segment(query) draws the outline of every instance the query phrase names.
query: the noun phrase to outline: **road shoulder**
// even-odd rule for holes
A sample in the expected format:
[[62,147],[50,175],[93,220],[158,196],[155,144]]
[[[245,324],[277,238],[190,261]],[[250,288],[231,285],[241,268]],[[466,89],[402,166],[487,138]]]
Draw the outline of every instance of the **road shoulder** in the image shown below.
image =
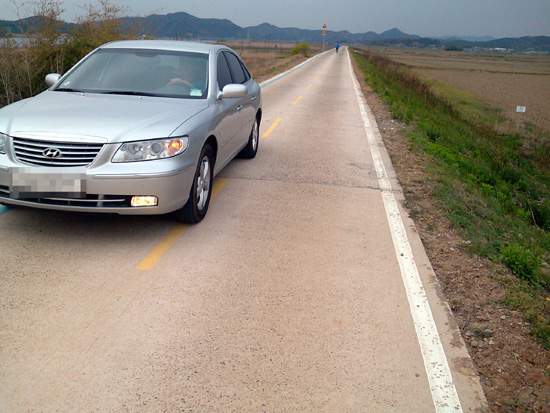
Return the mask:
[[[364,83],[360,82],[363,94],[362,98],[364,103],[368,102],[366,109],[367,115],[374,130],[374,138],[383,160],[384,166],[390,179],[393,192],[396,196],[400,214],[414,258],[422,284],[424,288],[439,335],[443,347],[452,372],[452,378],[458,392],[463,411],[485,411],[487,407],[487,402],[481,386],[479,377],[449,305],[446,297],[442,290],[421,240],[417,229],[409,213],[404,206],[405,198],[397,175],[385,147],[383,138],[378,127],[378,122],[370,108],[371,102],[378,109],[384,107],[378,99],[372,99],[374,95]],[[438,403],[436,394],[434,394],[434,402]],[[366,100],[365,96],[371,96],[370,100]],[[356,78],[358,71],[354,67]],[[428,358],[424,363],[430,363]]]

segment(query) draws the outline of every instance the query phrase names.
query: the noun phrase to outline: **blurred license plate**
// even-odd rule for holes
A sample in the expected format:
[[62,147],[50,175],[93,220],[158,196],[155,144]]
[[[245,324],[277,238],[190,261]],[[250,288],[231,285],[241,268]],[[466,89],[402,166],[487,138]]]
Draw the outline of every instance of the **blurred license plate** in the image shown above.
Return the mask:
[[11,168],[10,198],[34,198],[51,197],[74,198],[82,198],[86,196],[86,170],[84,167],[80,168],[30,167]]

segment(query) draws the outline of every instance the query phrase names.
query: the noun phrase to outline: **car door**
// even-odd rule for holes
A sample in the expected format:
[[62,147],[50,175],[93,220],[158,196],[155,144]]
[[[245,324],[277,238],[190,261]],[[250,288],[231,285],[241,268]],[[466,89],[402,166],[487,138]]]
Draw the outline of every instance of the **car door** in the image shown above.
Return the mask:
[[257,97],[252,89],[255,84],[251,79],[251,77],[240,58],[233,53],[224,50],[224,54],[229,65],[232,75],[233,83],[246,85],[248,90],[247,96],[241,99],[240,106],[240,130],[238,133],[237,142],[237,147],[241,147],[247,140],[252,129],[252,124],[255,117],[255,101]]
[[[240,98],[223,98],[216,101],[218,116],[217,114],[218,123],[216,128],[220,145],[217,166],[225,163],[234,153],[238,148],[239,139],[236,139],[242,128],[241,110],[243,106]],[[227,84],[234,83],[230,68],[223,51],[217,55],[217,86],[221,92]]]

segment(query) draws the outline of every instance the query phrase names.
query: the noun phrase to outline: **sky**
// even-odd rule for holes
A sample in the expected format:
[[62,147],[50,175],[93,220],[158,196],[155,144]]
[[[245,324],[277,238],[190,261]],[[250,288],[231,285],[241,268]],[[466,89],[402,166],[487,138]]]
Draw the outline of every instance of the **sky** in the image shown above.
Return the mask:
[[[113,3],[127,7],[127,15],[147,16],[154,13],[165,14],[183,11],[198,17],[227,19],[242,27],[254,26],[264,23],[269,23],[279,27],[295,27],[303,29],[321,29],[325,23],[330,31],[346,30],[353,33],[375,32],[380,33],[396,27],[403,32],[428,37],[453,35],[468,36],[516,37],[544,35],[550,36],[550,0],[192,0],[109,0]],[[56,0],[61,2],[64,11],[62,18],[68,21],[74,21],[75,17],[83,15],[82,4],[97,4],[97,0]],[[26,0],[0,0],[0,20],[17,20],[14,3],[23,4]],[[21,17],[31,15],[22,8]]]

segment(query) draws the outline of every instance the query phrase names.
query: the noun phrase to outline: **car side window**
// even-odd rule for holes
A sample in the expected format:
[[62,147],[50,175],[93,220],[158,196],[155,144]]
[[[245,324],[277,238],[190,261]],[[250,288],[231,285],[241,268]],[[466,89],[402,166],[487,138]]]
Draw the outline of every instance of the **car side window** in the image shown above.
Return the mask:
[[245,75],[245,82],[249,80],[251,77],[250,73],[249,72],[244,63],[243,63],[241,59],[240,61],[243,71]]
[[234,83],[241,84],[245,83],[247,79],[243,69],[240,62],[239,58],[232,53],[228,52],[224,52],[224,56],[225,55],[231,69],[232,74]]
[[227,62],[223,54],[224,53],[219,53],[217,61],[217,78],[219,90],[222,91],[225,85],[233,83],[230,70]]

